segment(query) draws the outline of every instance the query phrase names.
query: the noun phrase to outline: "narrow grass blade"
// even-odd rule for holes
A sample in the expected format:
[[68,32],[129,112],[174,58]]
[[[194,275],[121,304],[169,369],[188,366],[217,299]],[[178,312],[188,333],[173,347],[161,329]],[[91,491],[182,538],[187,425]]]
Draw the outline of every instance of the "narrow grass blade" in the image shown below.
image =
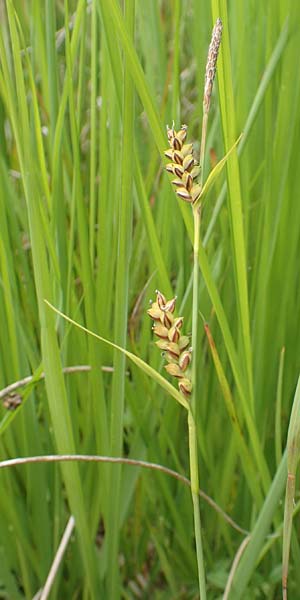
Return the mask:
[[206,196],[224,167],[231,154],[236,147],[239,143],[242,138],[243,134],[241,134],[236,141],[227,153],[217,164],[211,171],[208,177],[203,186],[199,199],[195,202],[194,207],[196,207],[204,201]]
[[[251,105],[243,130],[243,136],[237,150],[239,156],[241,156],[248,141],[249,137],[262,105],[267,91],[275,71],[280,61],[288,39],[288,19],[286,19],[274,48],[259,84]],[[213,213],[206,232],[203,243],[205,247],[209,240],[215,226],[226,196],[226,183],[224,183],[214,208]]]
[[[12,1],[8,0],[7,7],[13,56],[13,63],[17,84],[18,105],[20,125],[13,121],[15,139],[21,138],[18,147],[18,158],[20,163],[27,206],[30,229],[33,262],[41,328],[41,343],[50,411],[53,422],[57,446],[60,451],[71,451],[75,449],[71,420],[61,368],[59,351],[55,327],[55,320],[49,314],[41,298],[52,296],[52,284],[47,255],[47,249],[44,236],[40,209],[38,201],[39,196],[38,185],[34,177],[34,166],[32,162],[30,149],[32,145],[32,141],[24,78],[21,61],[21,48],[17,28],[17,21]],[[91,595],[96,598],[97,580],[94,556],[86,519],[83,491],[78,468],[75,464],[70,468],[62,468],[69,500],[77,522],[82,554],[82,559],[86,569],[87,578]],[[6,86],[10,86],[8,78]]]
[[244,470],[245,477],[254,499],[258,507],[262,505],[262,493],[257,481],[257,471],[251,455],[246,443],[235,407],[229,385],[223,368],[208,324],[205,324],[204,327],[207,337],[212,355],[217,375],[220,385],[228,414],[230,418],[234,434],[237,441],[237,448],[240,455]]
[[98,335],[76,322],[53,306],[50,302],[45,299],[44,302],[55,312],[63,318],[71,323],[83,331],[123,353],[126,356],[133,362],[159,385],[180,404],[189,410],[189,405],[188,403],[175,387],[174,387],[154,369],[137,356],[114,343]]
[[233,581],[231,590],[232,596],[235,600],[239,600],[244,597],[245,591],[255,569],[259,554],[263,546],[265,538],[269,531],[275,513],[278,509],[278,505],[283,494],[287,473],[287,456],[285,452],[273,480],[263,506],[257,518],[253,529],[251,533],[251,537],[238,566]]
[[289,559],[293,516],[294,503],[296,480],[296,473],[300,455],[300,377],[299,379],[293,403],[288,433],[287,444],[287,467],[288,471],[287,478],[284,515],[283,538],[282,580],[283,599],[287,600],[288,574]]
[[[243,220],[240,178],[238,160],[236,150],[231,153],[226,164],[227,168],[227,178],[228,204],[230,215],[232,239],[232,246],[236,292],[236,300],[238,308],[239,319],[242,337],[243,357],[243,366],[245,373],[251,411],[254,411],[253,369],[252,364],[252,354],[250,332],[250,323],[246,258],[246,249]],[[223,133],[226,151],[231,148],[236,137],[235,110],[231,66],[231,59],[229,43],[227,4],[225,0],[212,0],[212,8],[213,18],[221,17],[223,24],[223,36],[221,50],[218,62],[218,82],[221,113]]]
[[[114,323],[114,338],[119,346],[125,347],[127,338],[128,300],[128,294],[132,232],[133,196],[133,173],[132,166],[133,162],[134,134],[134,87],[125,56],[124,65],[123,96],[123,121],[121,171],[121,187],[119,204],[116,210],[118,217],[118,257],[116,269],[116,283],[114,304],[115,308]],[[109,482],[110,488],[109,494],[111,499],[108,509],[107,530],[107,559],[108,563],[107,580],[107,597],[118,598],[120,594],[120,587],[118,563],[121,496],[121,464],[115,468],[111,470]],[[124,419],[125,389],[125,354],[115,349],[113,362],[114,366],[111,401],[110,426],[110,455],[115,456],[122,456]],[[135,0],[127,0],[125,7],[125,20],[131,40],[134,38],[135,10]]]
[[283,347],[280,353],[279,367],[277,385],[276,401],[275,424],[275,449],[276,461],[277,467],[282,459],[282,407],[283,377],[285,354],[285,347]]

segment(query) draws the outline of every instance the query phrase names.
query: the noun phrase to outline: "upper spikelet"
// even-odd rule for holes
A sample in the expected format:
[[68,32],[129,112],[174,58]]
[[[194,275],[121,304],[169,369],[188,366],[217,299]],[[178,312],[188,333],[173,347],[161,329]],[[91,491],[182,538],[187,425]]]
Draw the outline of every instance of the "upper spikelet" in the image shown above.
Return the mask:
[[206,67],[205,77],[204,98],[203,97],[204,112],[208,113],[209,109],[213,85],[214,80],[216,71],[216,66],[221,39],[223,26],[220,18],[218,18],[212,32],[211,42],[209,47],[207,60]]
[[193,144],[185,144],[187,133],[187,126],[183,124],[179,131],[175,131],[173,123],[172,128],[167,127],[167,132],[170,149],[166,150],[164,155],[172,161],[166,165],[165,169],[176,177],[171,181],[176,188],[176,193],[180,198],[189,203],[194,203],[198,198],[201,192],[201,187],[196,182],[200,170],[198,165],[193,156]]

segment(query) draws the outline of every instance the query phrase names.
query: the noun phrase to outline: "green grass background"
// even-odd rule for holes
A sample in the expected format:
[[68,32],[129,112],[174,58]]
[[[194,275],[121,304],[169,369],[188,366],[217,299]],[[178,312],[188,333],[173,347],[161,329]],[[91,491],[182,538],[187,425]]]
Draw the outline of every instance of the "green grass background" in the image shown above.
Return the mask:
[[[82,325],[139,355],[160,371],[162,359],[154,344],[146,311],[157,287],[169,297],[176,293],[178,314],[185,317],[185,331],[191,331],[192,216],[189,207],[178,201],[162,168],[162,155],[167,146],[165,123],[188,124],[188,137],[199,151],[205,64],[213,23],[220,15],[224,29],[209,121],[205,176],[243,131],[243,139],[206,199],[201,230],[199,310],[210,327],[222,365],[222,389],[200,318],[197,417],[201,486],[242,528],[254,532],[235,573],[229,598],[280,598],[281,536],[265,537],[275,531],[281,534],[286,466],[283,450],[300,361],[300,270],[300,136],[299,89],[300,5],[292,0],[235,2],[227,0],[132,0],[56,1],[34,2],[7,0],[1,4],[0,53],[0,388],[29,374],[45,373],[45,381],[22,389],[23,404],[14,413],[1,408],[0,458],[70,452],[132,457],[158,462],[189,476],[186,422],[183,410],[125,357],[60,319],[44,303],[45,298]],[[74,514],[77,525],[51,592],[51,598],[134,598],[181,599],[197,598],[197,577],[190,492],[183,484],[164,475],[131,467],[69,464],[31,465],[0,471],[0,597],[11,600],[30,599],[42,587],[70,514]],[[201,501],[208,598],[222,599],[231,564],[244,538],[207,504]],[[295,518],[290,569],[290,598],[296,598],[300,586],[298,524]],[[62,366],[91,364],[92,372],[62,376]],[[230,401],[236,410],[234,419],[227,414]]]

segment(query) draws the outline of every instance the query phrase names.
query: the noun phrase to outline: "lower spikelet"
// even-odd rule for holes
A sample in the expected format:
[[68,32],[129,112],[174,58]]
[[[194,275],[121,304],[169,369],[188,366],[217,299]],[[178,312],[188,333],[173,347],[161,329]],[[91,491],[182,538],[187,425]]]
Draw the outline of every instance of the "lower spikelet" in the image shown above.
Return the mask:
[[183,324],[183,317],[174,317],[174,313],[176,301],[176,297],[168,301],[162,293],[156,290],[156,301],[151,303],[151,308],[148,309],[147,313],[154,321],[153,329],[154,333],[159,339],[155,344],[165,353],[165,357],[168,363],[165,368],[169,374],[178,379],[178,386],[181,393],[186,397],[191,396],[192,386],[189,374],[189,366],[191,362],[191,349],[189,347],[190,340],[188,336],[182,335],[181,329]]

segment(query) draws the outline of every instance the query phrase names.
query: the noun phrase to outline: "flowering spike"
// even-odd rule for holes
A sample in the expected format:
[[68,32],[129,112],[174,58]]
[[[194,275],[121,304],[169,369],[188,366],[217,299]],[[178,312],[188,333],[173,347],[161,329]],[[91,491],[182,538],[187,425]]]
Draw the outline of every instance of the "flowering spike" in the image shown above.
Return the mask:
[[[176,296],[170,300],[166,300],[164,295],[160,291],[156,290],[156,301],[151,303],[151,306],[146,313],[154,320],[154,324],[152,328],[154,333],[159,339],[155,342],[159,349],[163,351],[164,357],[168,364],[164,366],[166,370],[171,376],[178,378],[178,386],[180,391],[184,396],[189,397],[192,389],[192,385],[189,376],[189,367],[191,360],[191,349],[187,350],[190,340],[188,336],[182,335],[181,331],[183,323],[183,317],[174,317],[174,313],[176,301]],[[184,131],[180,134],[184,137]],[[173,136],[172,130],[169,130]]]
[[218,18],[215,25],[213,29],[211,41],[208,52],[205,77],[205,82],[203,104],[205,114],[209,112],[210,103],[214,79],[215,77],[217,60],[221,41],[223,27],[222,22],[220,18]]
[[183,124],[179,131],[175,131],[173,122],[172,128],[167,127],[167,131],[168,139],[171,149],[166,150],[164,154],[168,158],[173,162],[167,164],[165,168],[170,173],[174,174],[177,178],[172,180],[173,185],[177,188],[176,193],[178,197],[189,203],[193,203],[199,198],[201,191],[200,186],[195,186],[195,180],[198,176],[200,171],[193,156],[193,144],[184,144],[187,134],[187,126]]

